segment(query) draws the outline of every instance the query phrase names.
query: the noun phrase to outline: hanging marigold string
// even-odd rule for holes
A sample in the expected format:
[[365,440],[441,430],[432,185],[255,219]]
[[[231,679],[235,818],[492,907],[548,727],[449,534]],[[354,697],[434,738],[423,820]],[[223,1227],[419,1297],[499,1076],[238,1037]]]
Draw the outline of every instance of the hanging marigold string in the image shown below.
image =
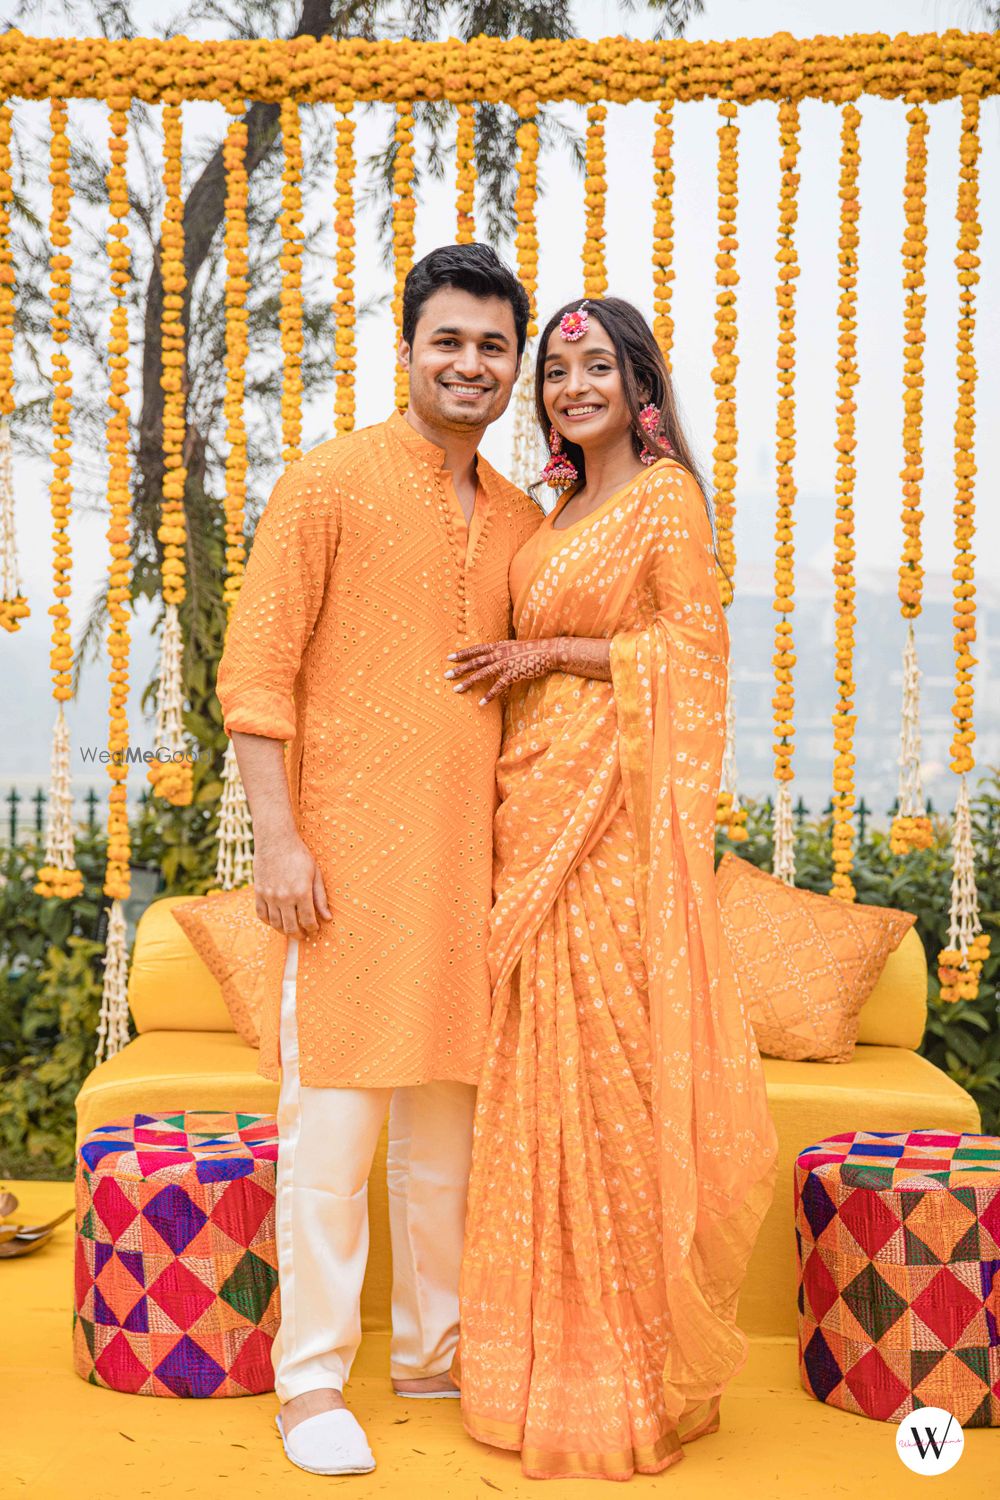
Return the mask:
[[525,490],[537,480],[542,466],[539,450],[539,438],[534,396],[534,342],[537,336],[538,235],[536,214],[537,202],[537,169],[539,142],[537,118],[523,118],[517,130],[518,162],[515,201],[516,232],[515,246],[518,275],[530,301],[527,339],[520,376],[515,387],[511,476],[514,483]]
[[790,785],[793,779],[794,725],[795,704],[793,674],[796,661],[791,615],[794,611],[794,508],[797,492],[794,474],[796,446],[795,398],[795,290],[799,269],[794,233],[798,214],[800,117],[798,103],[784,101],[778,107],[781,176],[777,255],[778,273],[776,295],[778,310],[775,570],[774,610],[777,614],[773,661],[776,689],[772,697],[776,791],[773,822],[773,873],[791,885],[795,879],[795,852]]
[[110,125],[110,167],[106,177],[111,221],[108,242],[112,304],[109,350],[108,487],[110,568],[108,594],[108,650],[111,663],[109,717],[109,804],[104,892],[111,900],[102,1001],[98,1033],[97,1061],[112,1055],[128,1042],[126,926],[123,905],[130,893],[130,836],[127,811],[129,618],[131,572],[128,377],[128,321],[126,294],[130,276],[130,254],[127,235],[128,195],[126,174],[129,97],[120,87],[109,95]]
[[902,617],[907,623],[903,660],[903,681],[897,809],[890,829],[890,847],[896,855],[931,846],[934,832],[925,811],[921,772],[920,679],[913,622],[921,614],[923,580],[921,528],[921,483],[923,475],[922,429],[924,366],[926,204],[927,118],[923,108],[914,106],[908,112],[907,156],[904,189],[903,282],[905,293],[904,324],[904,359],[902,504],[903,552],[899,571],[898,592]]
[[589,106],[587,113],[585,180],[585,235],[583,251],[583,286],[586,297],[603,297],[607,290],[607,275],[605,257],[606,158],[605,143],[605,123],[608,109],[602,104],[594,103]]
[[974,554],[972,548],[975,530],[975,402],[977,370],[974,352],[976,289],[979,279],[981,227],[978,218],[979,194],[979,99],[970,94],[963,95],[957,218],[959,228],[956,261],[959,298],[957,341],[958,394],[954,434],[955,499],[954,504],[954,582],[953,643],[956,659],[956,673],[950,767],[960,778],[952,837],[953,859],[948,945],[937,956],[942,1001],[976,1000],[980,976],[990,948],[989,936],[982,930],[976,885],[967,774],[974,768],[973,669],[977,662],[971,651],[976,639]]
[[[248,181],[246,167],[247,129],[243,114],[243,101],[233,99],[226,106],[232,118],[226,134],[223,151],[226,176],[225,223],[226,299],[226,381],[224,401],[229,446],[226,461],[226,574],[223,593],[228,618],[231,614],[242,584],[246,560],[245,521],[247,463],[247,442],[244,413],[246,364],[248,355],[248,230],[247,221]],[[228,740],[224,760],[217,839],[216,884],[224,891],[249,883],[252,878],[252,822],[232,742]]]
[[850,875],[853,864],[855,686],[854,674],[855,577],[854,510],[856,427],[855,387],[858,381],[856,336],[858,217],[858,130],[862,116],[854,104],[844,106],[842,120],[839,193],[841,203],[838,248],[840,298],[838,303],[837,422],[836,508],[834,577],[835,583],[835,677],[838,695],[832,720],[834,731],[832,858],[833,868],[831,894],[852,902],[856,894]]
[[226,176],[225,222],[226,304],[226,338],[224,407],[228,448],[225,467],[226,571],[223,600],[230,613],[241,588],[246,556],[244,521],[247,492],[247,440],[244,411],[246,366],[248,357],[248,227],[247,223],[248,181],[246,167],[247,127],[242,115],[242,100],[228,105],[232,118],[224,141],[224,165]]
[[13,384],[14,278],[13,256],[10,241],[10,211],[13,199],[10,150],[12,110],[4,103],[0,108],[0,625],[9,632],[18,631],[21,620],[29,614],[29,607],[20,587],[15,534],[12,455],[9,419],[14,409]]
[[657,106],[653,155],[654,171],[653,220],[653,331],[669,370],[673,342],[672,293],[675,276],[673,265],[673,198],[674,182],[673,159],[673,101],[663,100]]
[[302,156],[299,108],[295,100],[285,97],[281,102],[280,123],[284,154],[282,181],[282,210],[279,220],[282,238],[280,261],[282,280],[280,296],[280,337],[284,360],[281,404],[282,420],[283,459],[286,465],[301,458],[303,317],[302,298]]
[[[716,418],[713,464],[717,552],[725,573],[720,568],[719,583],[724,606],[732,602],[736,559],[734,535],[736,456],[736,387],[737,353],[736,287],[739,279],[735,259],[739,129],[736,104],[724,99],[719,105],[721,124],[718,130],[718,252],[716,258],[716,308],[713,380],[715,388]],[[739,806],[735,752],[735,713],[731,654],[726,709],[726,740],[716,818],[733,842],[746,841],[746,810]]]
[[182,167],[182,115],[179,100],[172,99],[163,105],[164,153],[164,209],[161,233],[161,272],[163,287],[163,308],[161,316],[161,387],[164,393],[163,414],[163,493],[158,539],[162,548],[161,574],[165,616],[162,632],[156,726],[157,758],[150,762],[146,775],[155,795],[175,806],[190,806],[193,793],[193,763],[185,747],[183,716],[183,647],[179,610],[186,596],[185,577],[186,526],[185,503],[186,470],[184,462],[186,400],[184,382],[186,357],[183,315],[185,287]]
[[354,178],[355,171],[354,140],[355,126],[349,105],[339,110],[336,126],[336,234],[337,238],[334,317],[336,360],[335,429],[339,435],[352,431],[355,423],[356,316],[354,296],[355,237]]
[[35,892],[44,897],[74,898],[83,892],[83,878],[75,864],[69,730],[62,705],[72,696],[72,648],[69,605],[72,555],[69,533],[71,498],[71,369],[66,347],[70,332],[71,259],[67,252],[70,242],[70,145],[67,131],[68,109],[65,100],[55,98],[50,104],[50,182],[51,186],[50,239],[50,330],[54,346],[52,358],[52,475],[50,484],[53,554],[54,602],[49,611],[52,621],[52,645],[50,663],[57,713],[53,736],[44,863],[37,873]]
[[[413,263],[415,211],[413,190],[414,154],[414,117],[411,103],[402,103],[398,106],[394,140],[393,189],[393,232],[395,280],[393,302],[393,313],[397,344],[402,337],[403,291],[406,277]],[[395,372],[395,402],[398,409],[404,410],[408,403],[408,373],[397,361]]]
[[475,106],[471,103],[464,103],[457,106],[456,160],[456,243],[473,243],[475,236],[474,205],[476,179],[475,144]]

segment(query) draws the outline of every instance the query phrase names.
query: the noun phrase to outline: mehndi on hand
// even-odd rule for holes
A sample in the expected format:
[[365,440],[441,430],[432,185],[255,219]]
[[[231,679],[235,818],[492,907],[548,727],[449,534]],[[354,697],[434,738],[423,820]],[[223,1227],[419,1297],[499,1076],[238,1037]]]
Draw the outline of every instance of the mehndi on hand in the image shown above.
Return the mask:
[[504,640],[465,647],[448,656],[453,665],[444,675],[455,680],[455,692],[462,692],[475,686],[490,684],[479,705],[484,705],[517,682],[539,678],[556,671],[610,682],[610,643],[606,640],[564,636],[538,640]]

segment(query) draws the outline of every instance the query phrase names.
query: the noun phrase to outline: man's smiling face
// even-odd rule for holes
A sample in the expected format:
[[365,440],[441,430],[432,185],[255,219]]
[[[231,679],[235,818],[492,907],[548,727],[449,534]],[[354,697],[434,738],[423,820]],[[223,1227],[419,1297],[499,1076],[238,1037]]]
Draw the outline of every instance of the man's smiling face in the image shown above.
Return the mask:
[[442,430],[469,433],[483,430],[506,410],[519,369],[514,316],[510,303],[499,297],[479,298],[466,291],[446,285],[433,293],[422,306],[411,346],[401,342],[399,356],[409,371],[409,398],[412,411],[425,424]]

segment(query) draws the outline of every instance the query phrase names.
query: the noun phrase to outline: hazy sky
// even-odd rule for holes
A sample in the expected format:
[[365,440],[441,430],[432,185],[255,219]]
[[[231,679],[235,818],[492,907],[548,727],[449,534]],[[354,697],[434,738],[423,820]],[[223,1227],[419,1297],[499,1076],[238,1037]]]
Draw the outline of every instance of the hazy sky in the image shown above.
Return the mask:
[[[900,254],[906,126],[901,102],[861,100],[857,538],[859,571],[895,569],[899,552],[902,300]],[[839,109],[807,101],[802,108],[798,307],[798,482],[801,494],[801,562],[829,569],[835,460],[836,260]],[[776,108],[761,102],[741,112],[738,269],[739,439],[736,528],[737,556],[765,557],[773,525],[776,312],[774,295],[777,186]],[[929,566],[950,570],[956,295],[954,260],[958,108],[948,103],[930,106],[928,201],[924,533]],[[715,155],[716,107],[710,103],[678,106],[676,113],[675,380],[696,448],[709,461],[714,417],[711,382],[716,218]],[[1000,247],[1000,109],[995,98],[983,108],[981,169],[982,279],[978,291],[978,565],[982,577],[1000,581],[998,487],[1000,476],[1000,363],[995,356],[1000,330],[1000,281],[994,273]],[[0,779],[29,765],[44,778],[51,710],[44,696],[51,575],[45,466],[17,463],[17,520],[23,575],[34,613],[26,628],[0,645],[3,655],[16,657],[15,681],[33,684],[18,734],[0,750]],[[825,0],[710,0],[689,36],[719,39],[787,31],[799,36],[860,31],[931,31],[979,25],[974,5],[936,0]],[[634,104],[609,108],[607,246],[610,288],[651,312],[651,178],[652,106]],[[540,314],[581,291],[582,183],[565,158],[542,159]],[[378,421],[391,407],[392,330],[386,313],[366,320],[359,339],[358,421]],[[75,619],[100,583],[106,568],[103,518],[78,516],[73,520]],[[451,179],[430,189],[417,214],[417,255],[454,236],[454,188]],[[651,34],[654,22],[601,0],[581,0],[573,9],[584,35]],[[389,277],[376,252],[373,221],[364,216],[359,225],[357,290],[360,298],[389,290]],[[94,725],[107,704],[104,672],[90,669],[72,717]],[[221,107],[185,106],[186,138],[220,133],[225,118]],[[309,405],[306,446],[330,436],[331,390]],[[145,619],[135,624],[136,679],[144,682],[155,656]],[[358,156],[382,141],[384,109],[368,111],[359,124]],[[484,450],[502,468],[509,462],[507,421],[489,433]],[[44,35],[54,30],[51,9],[41,4],[29,30]],[[43,105],[17,105],[15,115],[41,124]],[[559,113],[578,124],[583,110],[567,105]],[[328,194],[311,211],[325,212]]]

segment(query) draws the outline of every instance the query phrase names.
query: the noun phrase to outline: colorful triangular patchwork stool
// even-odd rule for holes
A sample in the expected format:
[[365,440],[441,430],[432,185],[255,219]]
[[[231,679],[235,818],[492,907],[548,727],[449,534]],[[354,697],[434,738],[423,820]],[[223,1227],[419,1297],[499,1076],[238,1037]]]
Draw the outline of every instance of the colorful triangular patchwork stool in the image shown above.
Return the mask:
[[77,1373],[94,1385],[144,1395],[197,1397],[255,1395],[273,1388],[271,1347],[279,1319],[274,1211],[277,1135],[274,1117],[240,1113],[188,1112],[165,1115],[138,1114],[94,1129],[79,1149],[76,1171],[76,1246],[74,1316],[74,1362]]
[[896,1134],[853,1132],[829,1138],[799,1154],[795,1166],[795,1213],[799,1271],[799,1361],[802,1386],[819,1400],[852,1412],[897,1424],[920,1407],[940,1407],[952,1413],[963,1426],[1000,1426],[1000,1137],[917,1131]]

